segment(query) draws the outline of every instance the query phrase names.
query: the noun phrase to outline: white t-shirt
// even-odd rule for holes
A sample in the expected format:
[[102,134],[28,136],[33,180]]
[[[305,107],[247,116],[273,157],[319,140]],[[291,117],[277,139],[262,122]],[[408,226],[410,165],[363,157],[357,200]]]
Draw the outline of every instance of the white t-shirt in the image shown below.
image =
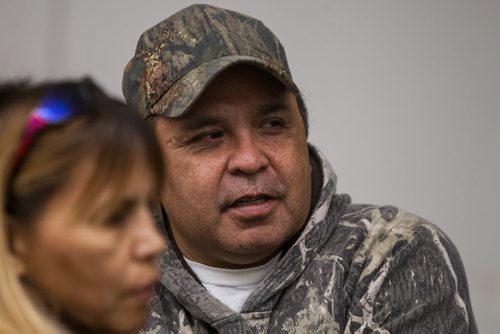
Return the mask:
[[192,261],[186,258],[185,259],[190,268],[198,277],[206,289],[215,297],[234,310],[240,312],[244,303],[257,286],[264,278],[276,265],[279,259],[280,253],[264,265],[255,267],[242,269],[226,269],[207,266],[203,264]]

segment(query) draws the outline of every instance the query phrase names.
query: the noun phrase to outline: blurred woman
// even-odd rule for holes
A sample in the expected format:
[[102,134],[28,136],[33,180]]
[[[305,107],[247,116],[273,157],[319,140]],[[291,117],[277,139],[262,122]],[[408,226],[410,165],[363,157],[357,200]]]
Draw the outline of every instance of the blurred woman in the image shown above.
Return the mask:
[[22,84],[0,85],[0,229],[0,333],[130,332],[142,326],[147,316],[147,301],[152,295],[158,275],[155,265],[156,258],[164,247],[164,241],[156,230],[150,209],[158,194],[163,172],[159,149],[147,124],[124,105],[108,97],[87,78],[79,82],[63,82],[33,86]]

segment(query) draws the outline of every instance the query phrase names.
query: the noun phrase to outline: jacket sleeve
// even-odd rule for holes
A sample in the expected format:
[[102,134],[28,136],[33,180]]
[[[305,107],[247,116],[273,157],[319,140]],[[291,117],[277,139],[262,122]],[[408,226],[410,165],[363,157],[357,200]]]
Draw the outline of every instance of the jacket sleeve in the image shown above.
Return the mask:
[[400,212],[394,216],[404,219],[396,223],[380,220],[368,228],[368,238],[353,269],[359,275],[350,275],[356,279],[349,294],[351,303],[347,315],[346,333],[478,333],[472,311],[464,268],[458,252],[446,235],[433,225],[416,217],[416,222],[405,225],[404,218],[409,216]]

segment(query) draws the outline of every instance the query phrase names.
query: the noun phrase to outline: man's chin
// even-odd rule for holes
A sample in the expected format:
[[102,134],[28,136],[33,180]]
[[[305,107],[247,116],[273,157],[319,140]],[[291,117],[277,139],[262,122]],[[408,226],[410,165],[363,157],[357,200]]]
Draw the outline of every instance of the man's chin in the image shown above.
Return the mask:
[[266,241],[252,240],[252,244],[245,244],[244,242],[227,249],[226,255],[227,259],[226,261],[234,267],[246,268],[253,267],[267,263],[272,258],[279,253],[284,242],[272,241],[274,242]]

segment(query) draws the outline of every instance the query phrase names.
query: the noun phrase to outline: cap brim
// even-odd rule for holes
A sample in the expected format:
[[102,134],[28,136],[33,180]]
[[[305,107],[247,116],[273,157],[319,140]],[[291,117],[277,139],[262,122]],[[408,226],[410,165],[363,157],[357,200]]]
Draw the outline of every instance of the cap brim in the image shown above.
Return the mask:
[[253,65],[262,69],[271,74],[295,94],[300,93],[292,79],[287,73],[271,63],[258,58],[238,55],[239,56],[229,56],[218,58],[202,64],[192,70],[176,82],[170,88],[149,111],[148,116],[155,115],[159,115],[170,118],[174,118],[182,116],[189,110],[215,77],[226,69],[237,64],[246,64]]

